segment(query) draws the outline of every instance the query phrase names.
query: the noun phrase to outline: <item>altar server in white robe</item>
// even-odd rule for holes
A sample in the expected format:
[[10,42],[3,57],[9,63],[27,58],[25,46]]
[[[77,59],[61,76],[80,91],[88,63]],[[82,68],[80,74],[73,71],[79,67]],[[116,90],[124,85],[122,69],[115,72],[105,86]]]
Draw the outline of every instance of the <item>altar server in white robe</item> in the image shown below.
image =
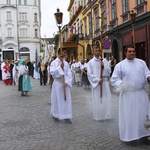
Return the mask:
[[[92,87],[92,98],[93,110],[93,114],[94,120],[100,121],[101,120],[111,119],[112,118],[111,111],[111,93],[109,83],[109,79],[110,69],[108,61],[105,59],[102,60],[104,61],[101,61],[100,56],[100,50],[98,46],[97,45],[93,45],[93,50],[94,56],[88,63],[87,72],[88,78]],[[102,96],[101,98],[100,89],[100,84],[102,81]],[[100,77],[101,71],[101,66],[102,64],[103,70],[102,78]]]
[[[61,54],[60,49],[59,50],[58,56],[55,60],[51,62],[50,69],[50,73],[52,76],[54,80],[52,85],[51,98],[51,112],[53,119],[55,122],[59,122],[60,120],[64,119],[66,123],[72,123],[70,119],[72,118],[72,103],[70,90],[72,86],[72,75],[68,62],[65,61],[66,51],[64,48]],[[65,87],[66,99],[65,101],[64,92],[64,88],[63,77],[64,75]]]
[[147,82],[150,81],[150,72],[144,61],[135,57],[135,50],[134,46],[127,46],[125,50],[125,52],[126,58],[122,61],[116,65],[112,76],[110,80],[112,85],[120,92],[119,101],[119,125],[120,139],[125,142],[129,143],[137,142],[141,141],[146,144],[150,144],[150,142],[146,136],[150,136],[150,129],[149,131],[145,129],[144,124],[144,123],[146,119],[146,114],[150,114],[149,100],[148,95],[145,90],[144,87]]

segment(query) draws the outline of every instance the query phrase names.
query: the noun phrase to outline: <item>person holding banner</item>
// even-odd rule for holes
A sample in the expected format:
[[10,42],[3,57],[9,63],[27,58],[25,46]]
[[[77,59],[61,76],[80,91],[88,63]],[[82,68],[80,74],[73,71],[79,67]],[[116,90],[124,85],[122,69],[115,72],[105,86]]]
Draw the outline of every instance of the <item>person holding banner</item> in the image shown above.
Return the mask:
[[[110,69],[108,61],[105,59],[102,60],[101,56],[100,55],[100,50],[98,46],[97,45],[93,45],[93,51],[94,57],[88,62],[87,69],[87,74],[89,81],[91,85],[92,91],[92,96],[93,110],[93,114],[94,120],[98,121],[103,120],[110,119],[112,118],[111,113],[111,93],[109,83],[109,79]],[[102,78],[101,76],[102,73]]]
[[52,76],[54,80],[52,85],[51,98],[51,108],[50,112],[52,115],[54,121],[57,122],[64,119],[66,123],[72,124],[70,123],[72,123],[70,119],[72,118],[72,103],[70,90],[72,86],[72,75],[68,62],[63,59],[66,57],[66,49],[62,48],[62,53],[60,49],[59,49],[58,53],[58,57],[53,61],[51,62],[50,69],[50,73]]

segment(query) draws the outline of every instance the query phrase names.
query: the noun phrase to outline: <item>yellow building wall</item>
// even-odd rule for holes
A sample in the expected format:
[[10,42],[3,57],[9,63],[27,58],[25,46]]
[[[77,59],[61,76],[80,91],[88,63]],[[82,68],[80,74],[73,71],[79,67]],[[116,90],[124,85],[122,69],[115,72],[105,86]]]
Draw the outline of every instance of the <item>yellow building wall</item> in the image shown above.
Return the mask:
[[147,11],[150,11],[150,0],[148,0],[147,3]]
[[[117,13],[118,21],[118,25],[120,25],[124,22],[122,22],[122,16],[121,18],[122,12],[122,1],[121,0],[117,0],[116,3]],[[129,6],[128,4],[129,10],[129,11],[134,10],[135,14],[136,12],[137,11],[133,9],[137,6],[137,0],[128,0]],[[146,8],[147,12],[150,11],[150,0],[145,1],[147,2]],[[111,6],[111,5],[109,1],[110,0],[107,0],[107,5],[108,3],[110,8]],[[108,13],[110,17],[111,19],[111,12],[110,10],[110,14]]]
[[122,14],[122,0],[117,1],[119,0],[117,0],[116,7],[117,7],[117,11],[118,21],[118,25],[122,24],[122,17],[120,17]]
[[84,53],[85,51],[84,40],[80,40],[78,46],[78,59],[79,61],[84,60]]

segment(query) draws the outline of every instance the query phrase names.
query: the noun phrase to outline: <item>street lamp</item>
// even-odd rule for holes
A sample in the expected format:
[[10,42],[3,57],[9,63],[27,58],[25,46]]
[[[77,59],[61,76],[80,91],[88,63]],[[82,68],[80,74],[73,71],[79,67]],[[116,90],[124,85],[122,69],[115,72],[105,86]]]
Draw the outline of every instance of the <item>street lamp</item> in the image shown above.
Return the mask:
[[130,10],[130,16],[132,24],[132,34],[131,32],[132,36],[132,43],[135,48],[135,36],[134,25],[136,17],[136,14],[133,9],[131,12]]
[[[60,54],[62,54],[62,47],[61,34],[62,21],[63,17],[63,13],[61,12],[60,12],[59,8],[57,8],[57,11],[54,15],[56,20],[57,26],[59,29],[59,38],[60,50]],[[64,74],[62,78],[64,93],[64,98],[66,101],[66,88]],[[62,65],[64,63],[62,59]],[[63,69],[64,71],[64,68]]]
[[61,10],[58,8],[57,7],[57,11],[54,15],[56,20],[57,26],[59,30],[59,38],[60,50],[61,54],[62,52],[62,47],[61,34],[61,30],[63,17],[63,13],[59,11]]
[[[101,23],[100,34],[100,41],[101,45],[100,49],[101,55],[101,62],[103,59],[102,60],[102,55],[103,51],[102,53],[103,49],[102,45],[103,43],[103,26],[104,20],[108,19],[105,17],[104,16],[103,12],[102,14],[101,12],[101,17],[96,18],[99,19],[101,19]],[[102,97],[102,81],[100,84],[100,97]],[[101,80],[102,78],[103,68],[101,64],[100,75]]]

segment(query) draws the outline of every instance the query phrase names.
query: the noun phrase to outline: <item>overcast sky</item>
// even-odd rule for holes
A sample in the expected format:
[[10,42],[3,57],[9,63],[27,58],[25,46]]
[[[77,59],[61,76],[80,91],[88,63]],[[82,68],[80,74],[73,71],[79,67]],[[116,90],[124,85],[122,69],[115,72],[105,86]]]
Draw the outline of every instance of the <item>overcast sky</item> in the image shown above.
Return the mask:
[[41,22],[41,36],[43,39],[45,34],[47,39],[48,38],[53,37],[53,33],[57,33],[58,29],[54,15],[55,12],[58,7],[63,14],[63,25],[68,24],[69,20],[69,12],[67,11],[69,4],[70,0],[41,0],[41,11],[42,15]]

